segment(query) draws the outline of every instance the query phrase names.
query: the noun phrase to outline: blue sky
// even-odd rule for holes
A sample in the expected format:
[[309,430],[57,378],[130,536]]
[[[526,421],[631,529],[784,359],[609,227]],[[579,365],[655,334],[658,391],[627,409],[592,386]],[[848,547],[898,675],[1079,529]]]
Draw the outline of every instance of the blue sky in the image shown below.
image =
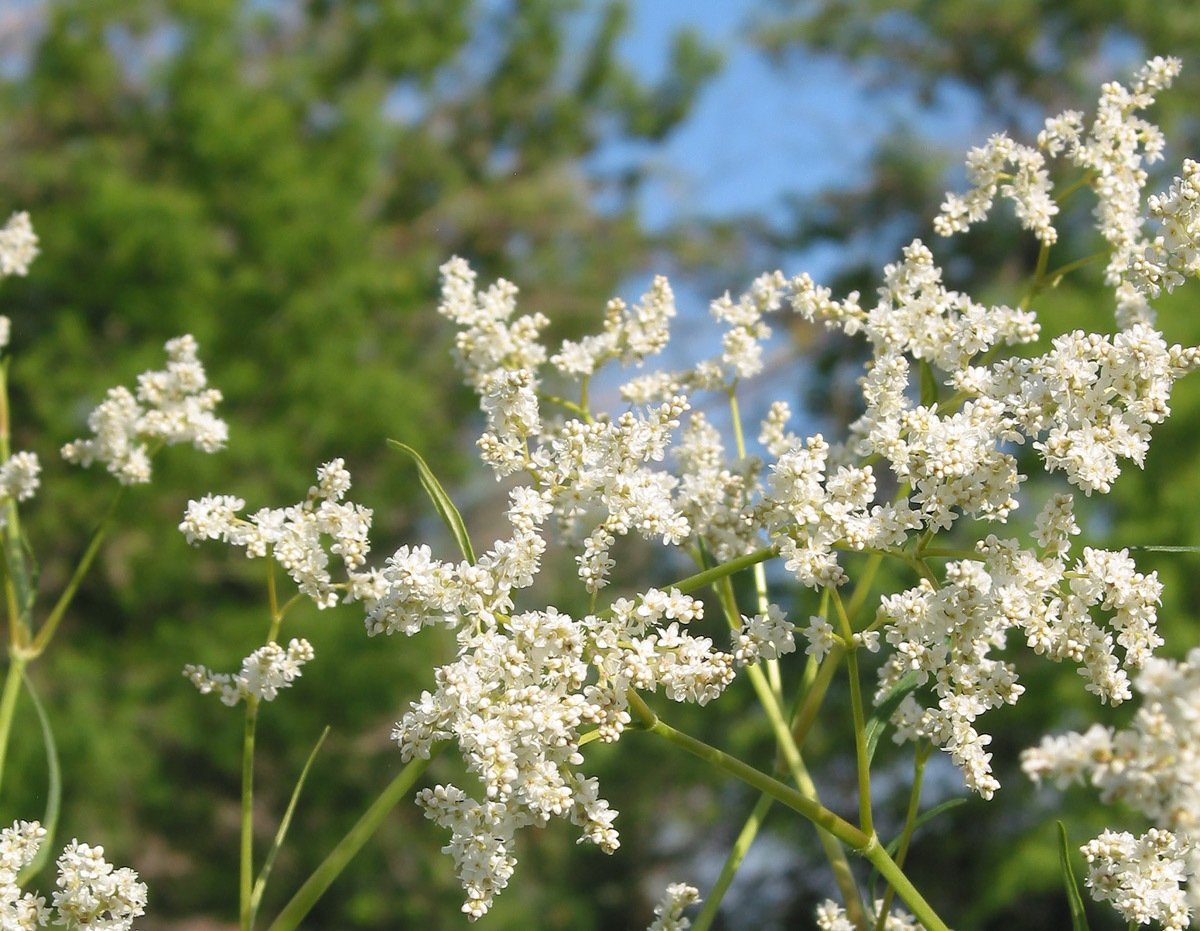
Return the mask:
[[777,69],[750,47],[745,35],[748,25],[769,6],[761,0],[712,0],[687,4],[668,0],[640,0],[632,5],[632,23],[619,48],[623,58],[651,81],[663,74],[672,34],[689,25],[726,52],[725,66],[704,90],[688,120],[656,153],[638,152],[631,147],[605,153],[605,158],[649,157],[657,175],[642,203],[645,220],[653,228],[696,214],[723,216],[749,212],[780,219],[786,195],[811,195],[824,188],[851,183],[863,175],[872,149],[889,126],[900,120],[963,148],[987,138],[981,115],[972,98],[946,85],[934,111],[921,110],[901,92],[871,89],[852,67],[830,56],[809,56]]

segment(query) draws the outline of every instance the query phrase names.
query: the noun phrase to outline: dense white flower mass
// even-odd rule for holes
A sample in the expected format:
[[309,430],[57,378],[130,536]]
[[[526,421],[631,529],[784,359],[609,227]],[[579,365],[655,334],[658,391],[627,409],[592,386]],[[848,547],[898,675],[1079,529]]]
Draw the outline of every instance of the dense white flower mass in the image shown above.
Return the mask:
[[[820,931],[855,931],[856,926],[847,914],[845,909],[833,900],[827,899],[816,909],[816,923]],[[923,925],[902,909],[893,907],[883,920],[882,931],[923,931]],[[877,913],[882,910],[883,900],[876,900],[875,909]]]
[[115,868],[105,860],[103,847],[92,847],[74,840],[64,848],[57,861],[57,888],[48,907],[44,896],[21,890],[17,883],[17,873],[32,862],[46,834],[40,823],[20,821],[0,831],[0,927],[8,931],[33,931],[53,924],[80,931],[130,931],[134,919],[144,914],[147,901],[147,887],[130,867]]
[[33,496],[40,484],[41,465],[36,454],[28,452],[18,452],[9,457],[0,467],[0,529],[6,526],[8,521],[8,508],[4,506],[6,500],[18,502],[27,500]]
[[[997,196],[1010,200],[1046,255],[1059,236],[1053,176],[1063,165],[1096,196],[1095,223],[1110,248],[1106,280],[1114,288],[1115,331],[1047,334],[1031,304],[1057,281],[1040,261],[1034,286],[1016,306],[986,304],[950,287],[929,246],[916,239],[885,269],[873,304],[854,292],[839,300],[807,275],[762,274],[739,298],[726,293],[709,307],[724,333],[714,354],[683,370],[640,371],[668,345],[676,301],[667,279],[657,277],[639,303],[609,302],[600,331],[549,350],[540,340],[546,317],[517,314],[517,287],[502,280],[481,291],[465,260],[444,264],[439,312],[457,326],[455,356],[485,418],[477,446],[484,462],[509,484],[508,532],[479,557],[441,560],[428,545],[401,545],[378,570],[364,570],[370,512],[340,503],[350,481],[339,461],[326,466],[307,503],[242,519],[240,499],[215,495],[190,504],[182,528],[190,540],[221,539],[280,561],[318,605],[336,602],[335,588],[364,603],[368,633],[412,635],[431,625],[452,629],[458,652],[393,729],[404,760],[427,758],[444,742],[455,742],[478,788],[441,784],[418,795],[427,816],[448,831],[468,916],[481,917],[514,874],[516,831],[566,817],[606,852],[617,848],[616,813],[582,769],[587,741],[617,741],[631,723],[631,689],[704,705],[720,696],[739,668],[774,662],[802,646],[813,662],[834,662],[858,648],[881,653],[877,702],[900,684],[918,680],[891,717],[897,740],[927,741],[947,752],[970,789],[987,798],[997,791],[985,714],[1023,695],[1011,647],[1077,666],[1087,690],[1114,706],[1165,676],[1156,659],[1159,581],[1137,569],[1127,550],[1071,549],[1078,531],[1071,494],[1052,493],[1038,514],[1028,544],[1002,528],[1023,502],[1018,446],[1035,453],[1024,460],[1087,495],[1108,493],[1123,468],[1144,463],[1153,428],[1167,418],[1174,381],[1200,364],[1200,350],[1169,344],[1155,327],[1151,298],[1199,271],[1195,209],[1200,172],[1192,162],[1168,192],[1143,204],[1146,166],[1162,156],[1162,134],[1140,115],[1178,72],[1178,61],[1155,58],[1126,87],[1106,84],[1093,122],[1073,110],[1048,120],[1034,147],[998,135],[968,156],[969,193],[948,196],[935,228],[947,236],[984,220]],[[785,328],[808,321],[867,342],[861,414],[842,439],[793,433],[785,401],[771,403],[759,428],[764,457],[747,453],[736,391],[764,373],[764,343],[778,318]],[[774,560],[801,586],[829,596],[839,616],[792,614],[768,597],[765,572],[756,577],[757,605],[743,615],[732,585],[719,600],[733,637],[728,652],[689,626],[706,611],[687,583],[607,595],[629,536],[682,551],[702,570],[735,560]],[[1149,840],[1110,835],[1091,850],[1093,890],[1135,920],[1179,921],[1179,889],[1191,873],[1190,798],[1161,811],[1143,800],[1137,803],[1165,826]],[[856,554],[893,558],[916,576],[864,621],[846,617],[837,590],[861,564]],[[589,607],[568,612],[529,599],[552,534],[569,548]],[[620,387],[623,410],[593,410],[588,386],[605,365],[637,368]],[[261,688],[198,669],[196,683],[236,700]],[[679,927],[687,887],[677,887],[660,908],[658,927]],[[728,404],[735,436],[728,442],[701,404]],[[348,581],[335,586],[327,571],[326,536],[346,565]],[[830,902],[817,914],[820,927],[841,931],[850,920]],[[968,542],[941,549],[936,535],[952,528]],[[917,926],[898,912],[882,925],[899,931]],[[1148,215],[1161,225],[1154,239],[1142,234]],[[1164,793],[1200,782],[1190,774]]]
[[151,475],[151,456],[159,447],[187,443],[204,452],[211,453],[223,448],[228,438],[228,426],[213,413],[221,398],[220,390],[208,387],[204,369],[197,356],[197,344],[189,334],[169,340],[165,346],[169,361],[165,370],[150,370],[139,375],[136,394],[121,386],[110,389],[105,400],[91,412],[87,422],[94,436],[75,440],[61,448],[65,460],[85,466],[99,460],[124,485],[149,482]]

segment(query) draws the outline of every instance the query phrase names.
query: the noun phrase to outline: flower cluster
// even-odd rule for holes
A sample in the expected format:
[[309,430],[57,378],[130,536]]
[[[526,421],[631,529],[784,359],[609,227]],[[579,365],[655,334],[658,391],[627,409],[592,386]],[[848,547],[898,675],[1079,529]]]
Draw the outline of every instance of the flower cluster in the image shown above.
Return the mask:
[[8,509],[2,506],[5,501],[13,501],[18,502],[27,500],[33,496],[40,484],[41,465],[36,454],[28,452],[18,452],[9,457],[0,467],[0,529],[6,526],[8,521]]
[[[1095,213],[1098,229],[1112,247],[1106,278],[1116,289],[1127,322],[1148,318],[1153,313],[1135,283],[1149,280],[1139,258],[1152,244],[1141,235],[1144,222],[1142,192],[1148,179],[1144,166],[1161,158],[1165,139],[1157,127],[1138,115],[1152,105],[1158,92],[1169,87],[1182,68],[1179,59],[1156,57],[1138,71],[1129,89],[1117,82],[1105,83],[1091,130],[1085,129],[1083,114],[1072,109],[1047,120],[1034,148],[1016,143],[1003,134],[993,136],[986,147],[972,150],[968,160],[968,177],[974,187],[966,196],[949,194],[934,227],[943,235],[951,235],[986,217],[997,191],[1013,201],[1018,218],[1048,246],[1058,239],[1052,219],[1058,211],[1043,154],[1062,158],[1087,171],[1086,178],[1097,198]],[[1004,171],[1011,163],[1012,173]]]
[[[989,798],[999,786],[990,769],[989,736],[977,731],[978,718],[989,709],[1016,702],[1024,690],[1011,663],[991,658],[992,647],[1004,644],[1011,629],[1020,631],[1031,649],[1056,661],[1069,660],[1077,663],[1090,691],[1115,705],[1130,697],[1128,670],[1140,668],[1162,642],[1155,629],[1156,606],[1162,589],[1155,576],[1138,573],[1125,550],[1116,553],[1086,548],[1081,558],[1068,568],[1069,537],[1077,532],[1069,494],[1052,497],[1039,516],[1037,538],[1045,543],[1043,554],[992,534],[975,546],[980,559],[953,561],[946,568],[946,584],[936,589],[926,578],[916,587],[882,600],[877,620],[893,650],[882,669],[878,701],[910,670],[917,670],[920,682],[931,682],[937,697],[936,707],[926,708],[910,693],[895,714],[896,740],[926,738],[949,752],[970,788]],[[1112,612],[1111,629],[1097,624],[1092,615],[1094,608]]]
[[197,344],[189,334],[169,340],[165,347],[169,359],[166,369],[148,371],[139,375],[136,394],[123,386],[110,389],[105,400],[92,411],[87,422],[94,436],[66,444],[61,450],[65,460],[85,466],[99,460],[124,485],[149,482],[151,475],[151,457],[162,446],[189,443],[201,451],[211,453],[223,448],[228,438],[228,426],[212,412],[221,399],[220,390],[207,387],[205,371],[197,356]]
[[583,829],[582,838],[610,852],[620,844],[612,822],[617,814],[599,794],[598,782],[578,771],[583,728],[591,725],[604,740],[617,740],[628,721],[626,688],[663,689],[672,700],[704,703],[719,694],[732,678],[732,656],[714,650],[711,639],[689,635],[682,626],[703,615],[703,604],[677,591],[650,590],[638,600],[619,599],[609,612],[576,619],[554,609],[513,613],[513,591],[532,584],[545,543],[540,531],[552,508],[549,492],[519,486],[512,491],[508,517],[514,533],[476,560],[451,564],[434,559],[428,547],[401,547],[381,570],[381,593],[368,604],[368,631],[413,633],[428,624],[446,623],[457,629],[459,659],[437,670],[435,692],[425,691],[392,732],[406,759],[429,756],[435,742],[453,739],[483,788],[485,801],[476,801],[455,785],[443,785],[418,796],[429,817],[451,832],[450,851],[467,894],[463,910],[474,918],[484,914],[513,871],[512,840],[518,828],[564,816]]
[[[1097,222],[1113,249],[1108,281],[1117,289],[1119,331],[1112,335],[1067,332],[1039,352],[1026,348],[1042,335],[1037,315],[1029,306],[985,305],[947,286],[930,249],[918,240],[885,268],[875,305],[864,308],[855,292],[840,301],[806,275],[763,274],[742,297],[722,296],[710,308],[725,330],[719,353],[687,369],[639,373],[620,386],[629,409],[610,414],[590,410],[588,382],[607,362],[639,367],[666,345],[676,306],[668,282],[657,278],[639,304],[609,303],[601,332],[548,351],[539,340],[545,317],[517,314],[517,288],[502,280],[482,292],[462,259],[445,264],[440,312],[458,325],[457,360],[487,419],[478,449],[498,476],[516,477],[508,515],[513,533],[479,558],[444,563],[427,546],[403,546],[387,560],[366,603],[368,632],[407,633],[439,623],[455,630],[460,652],[395,727],[404,759],[431,754],[434,744],[453,739],[483,788],[482,801],[451,785],[421,795],[427,814],[448,830],[470,915],[482,915],[513,870],[512,839],[520,827],[567,815],[605,849],[615,848],[614,814],[580,770],[583,730],[616,741],[630,720],[627,690],[662,691],[673,700],[704,704],[722,693],[737,669],[795,651],[795,623],[760,590],[757,614],[730,612],[731,653],[688,631],[704,604],[668,586],[594,607],[613,572],[616,540],[633,532],[723,563],[756,552],[776,556],[803,586],[832,590],[846,581],[845,552],[892,555],[920,571],[919,584],[882,601],[872,623],[838,634],[823,616],[802,627],[809,655],[820,661],[837,646],[884,651],[877,701],[912,670],[920,683],[893,715],[898,739],[927,739],[950,754],[970,788],[988,798],[997,788],[980,716],[1021,696],[1015,665],[994,655],[1014,632],[1037,654],[1077,664],[1089,691],[1113,705],[1131,697],[1130,680],[1162,643],[1156,631],[1157,577],[1139,573],[1127,553],[1086,548],[1073,559],[1069,539],[1078,533],[1070,495],[1054,495],[1037,518],[1033,547],[993,532],[934,572],[925,561],[931,538],[968,518],[1002,525],[1018,506],[1023,481],[1013,447],[1023,444],[1039,453],[1044,467],[1088,494],[1108,492],[1126,461],[1140,466],[1177,378],[1200,365],[1200,350],[1168,345],[1156,329],[1135,258],[1141,251],[1143,167],[1162,153],[1159,132],[1139,115],[1179,69],[1173,60],[1155,59],[1136,77],[1131,90],[1107,84],[1090,131],[1075,112],[1048,121],[1036,149],[998,136],[970,157],[971,194],[949,198],[938,229],[948,235],[984,218],[997,194],[1014,200],[1020,220],[1048,247],[1057,237],[1048,158],[1065,154],[1098,194]],[[734,401],[738,385],[761,374],[770,316],[788,313],[867,340],[872,354],[861,381],[865,409],[843,444],[790,432],[788,405],[772,403],[759,433],[769,459],[746,455],[735,403],[736,455],[692,399],[708,393]],[[580,618],[552,607],[515,612],[514,593],[533,584],[552,529],[570,546],[593,607]],[[1159,208],[1164,224],[1191,198],[1180,186]],[[1164,248],[1183,256],[1184,233],[1167,233]],[[1193,272],[1190,254],[1168,261],[1180,274]]]
[[661,900],[654,909],[655,919],[649,927],[647,931],[687,931],[691,926],[691,921],[683,917],[683,911],[688,907],[701,901],[698,888],[682,883],[673,883],[668,885]]
[[0,228],[0,278],[12,275],[23,276],[27,274],[29,266],[38,253],[38,238],[34,232],[27,212],[14,212],[3,228]]
[[[270,557],[286,570],[298,586],[301,593],[312,599],[320,609],[338,604],[338,588],[345,589],[345,601],[371,597],[377,587],[377,575],[372,572],[359,572],[370,549],[368,538],[372,519],[371,509],[343,500],[351,485],[351,477],[340,457],[319,467],[317,481],[302,502],[282,509],[262,508],[246,519],[238,515],[245,506],[244,500],[230,495],[210,495],[189,502],[180,529],[192,545],[206,539],[219,540],[245,549],[248,558]],[[338,556],[346,569],[347,582],[335,583],[329,570],[330,554]]]
[[259,702],[274,700],[280,689],[289,687],[301,674],[300,667],[312,660],[314,652],[306,639],[291,639],[286,650],[272,641],[245,657],[239,674],[221,674],[212,672],[202,665],[186,665],[183,674],[204,694],[216,691],[225,705],[233,706],[240,700]]
[[17,884],[17,873],[33,861],[46,833],[39,823],[22,821],[0,831],[0,927],[14,931],[33,931],[53,923],[71,928],[110,931],[130,931],[134,919],[144,914],[148,889],[131,868],[115,868],[104,859],[102,846],[92,847],[74,840],[65,847],[57,861],[57,889],[48,908],[44,896],[22,891]]
[[1022,755],[1022,767],[1034,781],[1053,780],[1060,788],[1087,782],[1097,789],[1105,802],[1121,801],[1144,814],[1157,826],[1138,839],[1126,833],[1107,832],[1082,848],[1091,865],[1089,882],[1098,897],[1110,900],[1127,920],[1145,923],[1152,918],[1171,928],[1187,927],[1189,910],[1200,907],[1200,886],[1190,881],[1200,870],[1200,665],[1200,648],[1193,648],[1183,662],[1150,657],[1133,683],[1143,700],[1129,728],[1118,731],[1095,723],[1086,732],[1047,737]]

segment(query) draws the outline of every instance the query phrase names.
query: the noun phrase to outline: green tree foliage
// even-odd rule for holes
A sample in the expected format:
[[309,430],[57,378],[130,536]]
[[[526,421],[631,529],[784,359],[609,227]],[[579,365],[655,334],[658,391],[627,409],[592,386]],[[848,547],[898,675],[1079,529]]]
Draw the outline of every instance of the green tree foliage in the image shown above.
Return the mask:
[[[80,474],[58,461],[57,446],[84,432],[83,419],[108,388],[162,362],[161,343],[182,331],[195,334],[233,436],[220,457],[164,454],[153,486],[137,490],[54,648],[34,671],[56,727],[67,779],[63,828],[126,851],[155,888],[153,915],[162,926],[205,913],[226,920],[237,907],[229,856],[235,848],[239,723],[177,676],[185,661],[233,669],[267,625],[264,578],[223,548],[189,550],[175,529],[186,499],[211,491],[243,495],[251,509],[302,499],[320,462],[342,455],[356,478],[355,501],[401,507],[375,513],[378,559],[429,509],[409,462],[384,446],[389,435],[420,449],[441,476],[456,474],[469,402],[449,370],[448,339],[434,310],[437,266],[461,253],[488,279],[501,275],[527,285],[522,310],[594,319],[623,278],[644,263],[649,247],[632,206],[640,169],[598,183],[584,161],[612,139],[661,140],[683,117],[718,60],[693,35],[677,36],[663,82],[644,86],[613,51],[627,21],[622,3],[586,6],[543,0],[486,4],[449,0],[60,0],[39,7],[0,88],[0,207],[30,210],[44,250],[27,280],[6,282],[4,311],[14,322],[14,446],[42,454],[45,493],[27,519],[46,590],[58,591],[116,484],[96,471]],[[298,622],[320,656],[286,715],[265,713],[260,739],[261,842],[268,840],[305,756],[326,722],[335,728],[312,773],[291,843],[280,860],[263,914],[309,872],[400,764],[386,735],[402,704],[426,686],[433,640],[366,642],[358,613],[333,611]],[[437,847],[444,840],[406,804],[314,916],[312,927],[430,927],[455,917],[459,891]],[[546,888],[529,887],[544,927],[597,927],[629,924],[625,890],[604,908],[572,896],[582,881],[602,889],[626,885],[633,859],[619,866],[557,855],[566,838],[554,835],[532,852]],[[28,775],[7,816],[36,817],[42,768],[35,720],[27,704],[19,713],[12,771]],[[494,927],[528,926],[529,904],[513,894],[491,920]]]

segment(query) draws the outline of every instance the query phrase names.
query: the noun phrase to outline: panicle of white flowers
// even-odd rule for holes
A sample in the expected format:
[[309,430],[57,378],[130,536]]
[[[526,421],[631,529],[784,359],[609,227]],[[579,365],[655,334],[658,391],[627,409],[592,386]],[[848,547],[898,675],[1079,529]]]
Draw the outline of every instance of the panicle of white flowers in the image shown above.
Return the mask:
[[964,196],[948,193],[934,224],[935,230],[944,236],[966,231],[973,224],[985,219],[992,206],[996,194],[1013,201],[1015,212],[1023,227],[1032,231],[1046,246],[1057,242],[1057,233],[1051,221],[1059,210],[1051,195],[1051,184],[1043,155],[1037,149],[1015,142],[1002,132],[992,136],[985,146],[973,148],[967,156],[967,178],[973,188]]
[[1187,278],[1200,274],[1200,164],[1190,158],[1183,162],[1182,176],[1177,177],[1166,192],[1148,198],[1148,214],[1160,223],[1157,234],[1144,251],[1132,256],[1130,274],[1133,282],[1154,298],[1164,290],[1170,292]]
[[0,228],[0,278],[12,275],[23,276],[27,274],[29,266],[39,253],[38,238],[34,232],[27,212],[22,211],[13,213],[3,228]]
[[92,847],[74,840],[64,848],[57,862],[57,889],[48,908],[44,896],[28,892],[23,893],[17,883],[17,873],[33,861],[46,833],[38,822],[19,821],[0,831],[0,926],[7,931],[35,931],[52,923],[81,931],[130,931],[134,919],[144,914],[147,900],[147,887],[130,867],[115,868],[104,859],[102,846]]
[[1189,871],[1182,857],[1183,847],[1170,832],[1152,829],[1140,837],[1124,832],[1106,831],[1080,848],[1089,863],[1087,884],[1097,901],[1109,901],[1125,920],[1132,924],[1148,924],[1156,920],[1164,929],[1183,929],[1189,927],[1191,915],[1182,884],[1188,877]]
[[75,440],[61,448],[65,460],[87,467],[94,461],[100,461],[124,485],[143,483],[150,481],[152,448],[187,443],[204,452],[211,453],[223,448],[228,438],[228,425],[213,413],[222,396],[219,390],[207,387],[205,371],[197,356],[197,344],[189,334],[169,340],[165,345],[168,358],[167,369],[147,371],[139,375],[136,395],[123,386],[114,387],[88,417],[88,425],[94,436]]
[[766,614],[758,614],[753,617],[742,616],[740,628],[733,632],[734,656],[739,666],[752,665],[761,660],[772,660],[795,651],[794,624],[786,618],[781,608],[775,604],[769,604]]
[[[826,899],[823,903],[817,906],[815,914],[817,927],[822,931],[855,931],[855,925],[841,905],[830,899]],[[924,926],[901,908],[893,907],[884,919],[882,926],[883,931],[923,931]],[[883,899],[877,899],[874,904],[877,915],[883,908]]]
[[1034,781],[1051,780],[1059,787],[1088,783],[1098,789],[1103,802],[1122,801],[1151,819],[1156,827],[1139,839],[1125,833],[1106,832],[1083,848],[1093,866],[1089,882],[1097,899],[1108,899],[1130,921],[1159,920],[1166,927],[1187,927],[1189,911],[1200,908],[1200,885],[1191,881],[1200,868],[1200,648],[1193,648],[1182,663],[1150,656],[1133,683],[1143,699],[1129,728],[1117,730],[1094,723],[1086,732],[1044,737],[1040,745],[1022,753],[1022,768]]
[[272,640],[243,659],[241,672],[237,674],[214,673],[202,665],[186,665],[183,674],[204,694],[216,691],[224,705],[234,706],[239,700],[272,701],[280,689],[289,687],[301,674],[301,667],[313,659],[313,650],[307,639],[291,639],[286,650]]
[[[1155,57],[1137,73],[1130,89],[1114,81],[1103,85],[1095,119],[1087,131],[1082,112],[1071,110],[1047,119],[1034,148],[1016,142],[1003,134],[994,135],[986,146],[973,149],[967,158],[967,172],[972,188],[966,195],[948,194],[934,228],[946,237],[986,218],[997,192],[1013,202],[1018,219],[1047,246],[1058,240],[1052,219],[1058,212],[1043,154],[1063,158],[1088,171],[1087,179],[1097,197],[1096,216],[1098,227],[1113,249],[1106,276],[1112,286],[1122,285],[1136,257],[1145,250],[1141,196],[1148,176],[1143,166],[1161,158],[1164,140],[1158,128],[1138,115],[1153,103],[1157,92],[1170,86],[1182,67],[1179,59]],[[1143,316],[1149,308],[1138,308]]]
[[[452,785],[422,795],[428,815],[448,829],[471,916],[482,915],[512,874],[514,832],[557,816],[572,818],[586,840],[615,849],[614,813],[580,769],[583,728],[605,741],[617,741],[630,721],[628,688],[702,704],[719,696],[741,666],[795,650],[795,628],[775,605],[742,620],[728,653],[687,628],[704,606],[676,590],[652,589],[574,618],[552,607],[514,611],[514,593],[533,584],[552,529],[573,550],[580,580],[593,598],[611,581],[617,539],[633,533],[727,561],[771,546],[799,583],[818,590],[846,582],[839,553],[893,551],[968,519],[1004,524],[1017,507],[1023,481],[1013,449],[1025,444],[1084,494],[1106,493],[1126,462],[1142,465],[1153,427],[1165,419],[1175,379],[1200,365],[1200,350],[1168,345],[1156,329],[1133,255],[1191,274],[1189,195],[1182,184],[1158,206],[1163,254],[1157,258],[1141,238],[1144,165],[1161,155],[1161,135],[1138,115],[1179,70],[1174,60],[1155,59],[1126,88],[1107,84],[1094,123],[1070,111],[1048,122],[1035,150],[999,136],[970,156],[971,194],[948,200],[938,231],[954,232],[984,218],[997,194],[1015,201],[1020,220],[1047,246],[1057,240],[1046,157],[1064,156],[1083,168],[1100,201],[1095,217],[1115,252],[1108,277],[1116,292],[1119,330],[1111,336],[1071,332],[1039,351],[1002,352],[1036,342],[1041,327],[1033,309],[984,305],[948,287],[930,249],[916,239],[885,270],[874,306],[863,307],[856,292],[839,301],[808,276],[763,275],[743,296],[716,299],[710,309],[726,329],[719,352],[686,370],[638,373],[619,389],[629,407],[621,413],[592,412],[587,401],[587,381],[608,362],[639,367],[666,344],[675,301],[665,280],[657,278],[639,304],[609,303],[601,333],[565,343],[552,357],[539,341],[542,315],[517,316],[515,287],[502,281],[478,293],[474,275],[460,258],[443,265],[440,311],[458,325],[457,359],[487,418],[480,454],[498,476],[514,476],[507,537],[475,561],[442,561],[426,546],[402,546],[373,577],[365,603],[369,633],[414,633],[427,625],[447,625],[457,634],[458,654],[395,727],[404,759],[429,756],[435,743],[455,740],[483,792],[480,801]],[[1076,664],[1088,690],[1113,705],[1131,697],[1130,680],[1162,642],[1156,631],[1157,577],[1139,572],[1126,551],[1070,550],[1077,531],[1071,495],[1054,495],[1036,520],[1033,546],[992,534],[947,566],[941,587],[928,580],[882,601],[873,624],[844,643],[823,616],[802,627],[807,653],[819,660],[836,646],[884,650],[877,701],[911,670],[921,683],[893,715],[898,740],[926,738],[949,753],[971,789],[988,798],[997,789],[981,715],[1022,695],[1014,663],[996,656],[1011,632],[1037,654]],[[865,409],[842,444],[789,432],[787,404],[774,403],[759,435],[769,458],[728,454],[718,430],[690,400],[706,392],[732,399],[739,383],[761,374],[769,316],[784,311],[867,340],[871,354],[861,384]],[[220,536],[242,503],[218,498],[199,504],[193,534]],[[577,382],[578,394],[542,392],[542,366],[549,361],[549,378]]]
[[[352,481],[342,458],[324,464],[317,470],[318,483],[310,488],[304,501],[284,508],[263,508],[246,518],[238,516],[246,502],[231,495],[210,495],[189,502],[179,529],[194,546],[208,538],[244,548],[248,558],[270,556],[289,573],[301,592],[323,609],[338,604],[338,588],[345,589],[344,601],[374,598],[380,583],[377,571],[359,572],[370,550],[369,535],[373,513],[369,508],[344,500]],[[335,583],[329,569],[331,555],[339,557],[347,573],[347,582]]]
[[[1087,690],[1113,705],[1130,698],[1129,671],[1141,668],[1162,640],[1156,630],[1156,608],[1162,588],[1155,575],[1138,573],[1126,551],[1112,552],[1085,548],[1081,559],[1068,567],[1069,536],[1077,531],[1068,495],[1050,499],[1037,521],[1035,537],[1045,549],[1042,554],[991,534],[975,546],[981,559],[950,562],[946,569],[946,584],[936,589],[925,579],[916,587],[882,600],[877,621],[883,624],[884,638],[894,649],[882,668],[877,701],[909,670],[917,670],[921,682],[931,682],[938,700],[936,707],[923,707],[913,693],[906,697],[894,717],[897,740],[927,738],[950,753],[970,788],[989,798],[999,786],[990,769],[989,736],[977,730],[978,718],[992,708],[1014,703],[1023,692],[1013,664],[990,657],[991,648],[1004,644],[1011,628],[1020,631],[1030,649],[1053,660],[1077,662]],[[1093,619],[1094,609],[1111,612],[1108,628]]]
[[33,861],[47,831],[37,822],[18,821],[0,831],[0,928],[15,931],[33,931],[50,923],[50,913],[46,906],[44,897],[31,892],[23,892],[17,883],[18,873]]
[[564,375],[574,378],[593,375],[608,360],[617,358],[623,365],[640,364],[647,358],[661,351],[669,340],[669,322],[676,314],[674,295],[665,276],[656,276],[648,292],[631,309],[621,298],[613,298],[607,305],[602,333],[583,337],[580,341],[564,340],[558,353],[551,357],[550,362]]
[[661,900],[654,908],[655,920],[649,925],[647,931],[687,931],[691,926],[691,921],[682,915],[685,909],[702,901],[697,888],[683,883],[673,883],[668,885]]

